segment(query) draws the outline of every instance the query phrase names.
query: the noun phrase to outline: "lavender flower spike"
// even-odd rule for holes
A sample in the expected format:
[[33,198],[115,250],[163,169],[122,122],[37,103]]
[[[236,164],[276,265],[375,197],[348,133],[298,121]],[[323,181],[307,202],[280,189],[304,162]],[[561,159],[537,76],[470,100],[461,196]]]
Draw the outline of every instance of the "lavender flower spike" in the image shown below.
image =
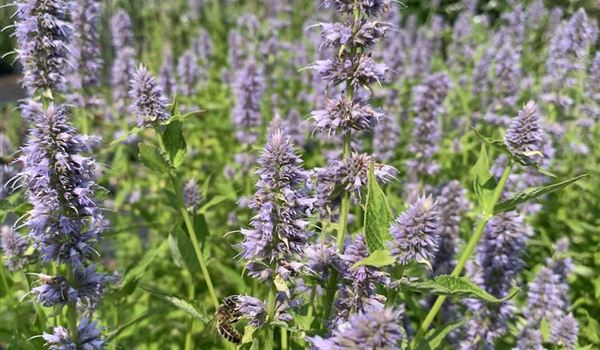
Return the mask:
[[70,28],[67,22],[67,15],[68,7],[64,0],[27,0],[16,2],[17,9],[16,14],[15,33],[17,44],[16,54],[23,67],[23,85],[27,90],[30,96],[50,90],[63,90],[65,81],[64,74],[68,65],[68,44],[70,33]]
[[534,162],[534,158],[531,157],[536,154],[540,154],[541,140],[540,120],[537,111],[537,106],[533,101],[529,101],[525,106],[512,121],[503,140],[511,152],[518,157],[524,157],[527,162]]
[[158,86],[154,77],[149,72],[145,66],[140,65],[130,83],[131,87],[129,95],[133,101],[131,108],[138,115],[138,126],[143,127],[147,127],[157,123],[166,121],[171,117],[166,107],[167,102],[162,92],[162,89]]
[[262,121],[261,113],[260,109],[265,87],[265,83],[262,69],[254,61],[249,61],[238,75],[234,87],[236,102],[233,112],[233,124],[236,129],[236,137],[240,143],[247,144],[252,144],[257,141],[258,135],[257,128],[261,125]]
[[550,342],[558,346],[562,346],[567,350],[574,350],[576,346],[579,329],[579,326],[577,321],[572,314],[568,314],[556,322],[551,326]]
[[313,344],[313,349],[322,350],[344,350],[365,349],[394,350],[401,349],[399,342],[405,337],[405,333],[401,326],[402,311],[380,306],[368,306],[364,313],[358,313],[351,316],[348,321],[340,324],[333,332],[331,337],[326,339],[319,336],[307,339]]
[[77,328],[77,343],[74,342],[72,337],[68,330],[63,327],[55,327],[52,334],[44,333],[42,337],[45,340],[49,350],[75,350],[79,349],[86,350],[101,350],[105,349],[105,340],[102,339],[101,334],[102,328],[97,326],[96,322],[91,321],[87,318],[83,318]]
[[439,244],[440,224],[439,213],[437,207],[437,202],[434,202],[431,196],[426,197],[421,197],[411,204],[408,209],[401,214],[391,226],[390,231],[394,239],[389,242],[391,253],[400,264],[407,264],[412,261],[426,264],[430,266],[434,259]]
[[196,91],[196,85],[199,79],[199,73],[195,55],[192,50],[188,50],[179,58],[177,68],[177,73],[179,81],[178,88],[180,94],[187,97],[192,96]]
[[23,170],[20,176],[27,193],[29,201],[33,206],[26,224],[30,230],[30,236],[34,242],[34,247],[40,249],[44,262],[55,261],[59,263],[68,263],[76,267],[81,267],[84,261],[96,255],[93,245],[98,239],[106,224],[101,212],[94,200],[95,184],[94,180],[96,163],[92,159],[82,154],[90,151],[93,140],[76,134],[74,127],[68,122],[66,110],[62,107],[51,103],[45,110],[39,103],[31,101],[21,107],[32,119],[33,126],[30,132],[28,141],[19,160],[23,163]]
[[199,205],[202,200],[199,187],[196,181],[192,178],[187,181],[184,186],[183,191],[184,202],[187,209],[195,212]]
[[257,172],[259,179],[257,183],[257,191],[250,207],[258,213],[251,219],[251,229],[241,229],[245,239],[240,246],[242,257],[248,261],[246,266],[251,276],[263,279],[269,278],[276,268],[281,274],[291,256],[302,252],[311,234],[307,229],[308,225],[307,217],[312,209],[313,200],[308,194],[308,174],[302,167],[302,160],[295,154],[288,137],[284,135],[280,129],[274,129],[267,144],[258,161],[260,167]]
[[24,254],[29,245],[27,238],[21,236],[10,226],[3,225],[0,229],[0,245],[5,259],[5,263],[9,270],[14,271],[20,269],[25,263]]
[[343,95],[333,100],[328,101],[326,109],[313,111],[311,115],[314,121],[314,126],[315,130],[332,136],[335,134],[345,134],[353,130],[363,130],[370,129],[381,119],[386,116],[382,113],[377,111],[369,105],[357,100],[353,100]]
[[120,9],[112,16],[110,23],[112,36],[113,46],[117,52],[122,49],[126,47],[133,47],[133,36],[131,19],[125,10]]
[[73,67],[73,71],[70,78],[70,83],[73,89],[77,91],[99,85],[102,68],[102,62],[100,52],[100,34],[98,29],[99,21],[100,4],[98,0],[77,0],[72,3],[73,33],[73,37],[71,43],[71,54]]

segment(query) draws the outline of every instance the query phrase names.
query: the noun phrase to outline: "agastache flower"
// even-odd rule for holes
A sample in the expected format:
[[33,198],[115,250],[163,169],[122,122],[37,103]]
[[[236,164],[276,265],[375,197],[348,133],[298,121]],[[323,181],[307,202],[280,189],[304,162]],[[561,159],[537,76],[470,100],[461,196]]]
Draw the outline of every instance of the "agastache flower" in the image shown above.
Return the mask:
[[413,89],[413,110],[415,113],[413,132],[413,139],[409,147],[410,151],[414,154],[414,159],[408,161],[408,167],[412,169],[418,176],[427,176],[435,174],[439,170],[439,166],[433,159],[434,155],[438,151],[441,138],[441,124],[440,119],[441,115],[444,111],[443,107],[443,103],[450,85],[449,77],[444,73],[438,73],[427,76],[422,83]]
[[122,49],[126,47],[132,47],[133,43],[133,35],[131,19],[125,10],[119,8],[116,12],[111,19],[110,23],[112,36],[112,40],[113,46],[117,52]]
[[74,288],[70,286],[68,282],[64,277],[60,276],[55,277],[43,275],[41,279],[42,283],[40,286],[32,289],[33,294],[35,295],[38,302],[47,307],[56,306],[62,306],[68,303],[74,303],[77,298],[77,292]]
[[171,54],[165,56],[163,63],[160,68],[158,78],[158,82],[160,87],[166,96],[172,97],[176,90],[175,71],[173,57]]
[[274,130],[270,137],[269,141],[258,161],[260,167],[257,172],[259,179],[257,183],[257,191],[250,207],[258,213],[251,220],[252,229],[241,229],[245,239],[241,245],[241,255],[247,262],[246,266],[251,276],[263,279],[269,277],[272,272],[273,263],[276,271],[287,265],[292,255],[302,253],[311,234],[307,229],[308,225],[307,216],[310,212],[314,201],[308,194],[308,174],[302,167],[302,161],[295,153],[286,136],[279,130]]
[[425,263],[430,266],[434,260],[439,244],[439,235],[441,230],[440,221],[440,214],[438,211],[438,204],[430,197],[420,197],[405,210],[396,220],[392,225],[390,229],[393,239],[388,243],[392,254],[399,263],[403,265],[413,262]]
[[[98,29],[99,21],[100,3],[96,0],[77,0],[72,3],[71,16],[73,20],[73,33],[70,50],[71,58],[71,62],[73,66],[70,81],[71,87],[80,95],[82,89],[98,86],[100,82],[102,70],[102,61],[100,51],[100,34]],[[85,106],[85,101],[79,101],[81,106]]]
[[399,143],[400,135],[400,126],[396,116],[388,116],[390,117],[383,118],[377,123],[373,131],[373,151],[377,159],[384,161],[389,161],[393,159]]
[[460,231],[461,215],[469,209],[470,204],[467,198],[466,191],[459,182],[455,180],[444,186],[438,198],[438,206],[440,213],[440,227],[441,225],[439,244],[439,248],[435,256],[433,267],[433,275],[450,274],[454,268],[456,262],[454,258],[458,251],[460,242]]
[[517,156],[522,157],[528,162],[535,162],[534,152],[540,153],[541,134],[540,127],[540,120],[537,111],[537,106],[533,101],[529,101],[525,106],[512,121],[505,136],[504,141],[507,146],[512,153]]
[[368,16],[377,16],[384,12],[388,11],[391,5],[392,0],[361,0],[357,1],[351,0],[326,0],[322,3],[326,8],[333,7],[337,11],[341,13],[345,13],[350,14],[356,9]]
[[143,127],[147,127],[157,123],[166,121],[171,117],[167,110],[166,105],[167,101],[163,94],[154,77],[150,73],[144,65],[140,65],[136,71],[133,78],[130,83],[131,89],[128,93],[132,100],[131,110],[137,114],[138,118],[138,126]]
[[196,93],[196,85],[199,80],[199,69],[196,62],[196,58],[192,50],[188,50],[179,58],[177,67],[178,83],[178,90],[181,95],[189,97]]
[[185,205],[188,210],[195,211],[198,207],[202,199],[200,193],[200,189],[195,179],[189,179],[185,184],[183,189],[183,193],[184,201]]
[[562,346],[567,350],[574,350],[576,346],[578,337],[579,327],[577,320],[573,316],[572,314],[567,314],[551,326],[550,338],[550,342],[558,346]]
[[260,109],[265,87],[265,83],[262,69],[254,61],[249,61],[237,77],[234,87],[236,102],[233,112],[233,124],[236,129],[236,137],[240,143],[247,144],[251,144],[255,143],[258,137],[258,133],[257,128],[261,125],[262,121],[261,113]]
[[[359,195],[362,188],[367,185],[369,167],[372,157],[371,155],[354,153],[348,158],[341,161],[333,161],[325,168],[316,169],[315,173],[317,186],[317,194],[319,207],[334,205],[340,201],[343,191],[349,191]],[[375,178],[381,183],[391,182],[397,176],[397,170],[393,167],[375,162],[374,167],[374,172]]]
[[135,72],[135,53],[132,47],[126,47],[118,51],[112,67],[111,74],[112,98],[113,103],[117,109],[121,114],[125,114],[128,106],[128,98],[129,84]]
[[77,328],[77,342],[75,343],[72,336],[68,330],[60,326],[54,328],[52,334],[44,333],[42,337],[44,339],[49,350],[75,350],[79,349],[92,350],[103,350],[105,347],[105,341],[101,336],[102,328],[97,326],[97,323],[86,317],[81,320]]
[[10,271],[15,271],[24,266],[26,262],[24,254],[29,245],[27,238],[20,235],[11,227],[4,224],[0,229],[0,245],[5,260],[5,264]]
[[27,144],[23,149],[23,154],[19,159],[23,164],[23,170],[20,176],[27,193],[30,202],[33,206],[26,224],[34,241],[34,247],[41,250],[43,260],[82,266],[83,262],[97,254],[92,246],[97,240],[106,223],[93,198],[95,187],[95,164],[94,160],[81,154],[90,152],[90,146],[94,140],[77,135],[74,128],[68,121],[65,108],[51,103],[46,109],[36,102],[30,101],[23,108],[29,111],[33,123]]
[[15,34],[17,45],[16,53],[18,59],[23,66],[23,85],[31,96],[37,93],[43,93],[49,90],[63,90],[65,80],[64,75],[68,66],[68,44],[71,30],[67,20],[68,5],[62,0],[28,0],[16,2],[17,9],[16,13]]
[[352,130],[360,131],[361,130],[371,129],[380,119],[385,118],[384,114],[375,110],[373,107],[361,101],[349,98],[344,95],[341,95],[333,100],[329,100],[325,109],[312,111],[311,116],[314,121],[314,129],[330,136],[337,134],[345,134]]
[[208,62],[208,60],[213,53],[213,45],[211,37],[209,33],[205,28],[201,28],[198,35],[192,43],[192,49],[193,51],[201,62]]
[[402,315],[403,311],[399,309],[386,308],[380,305],[367,306],[363,313],[358,313],[349,317],[348,321],[340,324],[333,331],[331,337],[325,339],[319,336],[307,339],[312,343],[313,349],[324,350],[341,350],[364,349],[395,350],[401,349],[399,343],[406,336],[404,331],[401,326]]

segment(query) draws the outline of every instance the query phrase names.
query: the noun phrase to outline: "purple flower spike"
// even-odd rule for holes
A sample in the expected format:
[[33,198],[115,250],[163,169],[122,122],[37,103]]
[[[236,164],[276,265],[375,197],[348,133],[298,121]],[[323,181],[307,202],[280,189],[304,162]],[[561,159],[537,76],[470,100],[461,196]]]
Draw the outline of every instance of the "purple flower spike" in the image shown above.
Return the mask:
[[402,310],[396,310],[378,305],[379,306],[370,306],[365,309],[364,313],[358,313],[351,316],[348,321],[339,324],[332,334],[330,338],[325,339],[318,336],[307,339],[313,344],[313,349],[324,350],[343,350],[364,349],[397,350],[401,349],[399,342],[405,337],[405,331],[401,328]]
[[240,143],[250,145],[256,142],[258,135],[257,129],[262,123],[262,118],[260,109],[265,87],[264,75],[262,70],[254,61],[249,61],[238,75],[234,87],[236,98],[236,103],[233,112],[233,124],[236,130],[236,137]]
[[102,328],[97,326],[96,322],[90,321],[87,317],[82,319],[77,328],[77,343],[74,342],[71,335],[68,330],[63,327],[55,327],[52,334],[44,333],[42,336],[50,350],[101,350],[105,349],[105,340],[103,340],[101,336]]
[[564,347],[567,350],[574,350],[576,346],[579,329],[579,326],[577,321],[572,314],[568,314],[559,320],[554,323],[551,326],[550,342],[555,345]]
[[325,109],[313,111],[311,115],[314,121],[314,129],[331,137],[336,134],[344,134],[354,130],[362,130],[371,129],[380,119],[385,118],[384,114],[375,110],[373,107],[360,101],[350,99],[343,95],[333,100],[328,101]]
[[182,96],[190,97],[196,93],[196,86],[200,78],[200,74],[198,66],[197,67],[196,57],[193,51],[188,50],[179,58],[177,67],[177,71],[179,82],[178,86],[179,92]]
[[503,140],[511,152],[516,156],[523,157],[529,162],[534,162],[536,156],[532,152],[540,153],[541,139],[540,121],[537,110],[537,106],[533,101],[529,101],[525,106],[512,121]]
[[418,198],[416,202],[412,203],[396,220],[392,225],[390,231],[394,239],[389,242],[391,253],[401,265],[407,264],[414,261],[415,262],[424,263],[431,266],[438,248],[439,242],[439,235],[441,230],[440,223],[440,214],[438,211],[437,202],[434,202],[431,196]]
[[199,187],[195,179],[189,179],[185,184],[183,189],[183,193],[184,201],[185,205],[188,210],[195,211],[199,205],[202,200]]
[[166,106],[167,101],[163,94],[154,77],[150,73],[145,66],[140,65],[130,83],[131,89],[129,95],[133,102],[130,108],[138,115],[138,126],[143,127],[147,127],[157,123],[164,122],[171,118]]
[[27,238],[19,235],[14,229],[5,225],[0,228],[0,246],[2,249],[3,255],[5,259],[5,263],[9,270],[15,271],[23,267],[26,262],[24,254],[29,245]]
[[308,224],[307,217],[312,209],[314,200],[308,195],[308,174],[302,167],[302,161],[295,153],[289,142],[289,138],[282,133],[281,129],[275,129],[270,136],[269,141],[262,153],[258,162],[260,166],[257,172],[259,179],[256,186],[257,191],[250,207],[257,212],[251,221],[252,229],[241,229],[245,239],[241,245],[241,255],[247,262],[246,267],[250,272],[251,276],[263,279],[269,277],[273,272],[273,264],[277,265],[275,270],[282,272],[280,267],[286,267],[292,255],[302,253],[311,234],[308,230]]
[[62,0],[28,0],[16,2],[17,9],[16,13],[15,34],[17,45],[16,51],[18,59],[23,66],[23,85],[31,96],[38,93],[43,93],[47,90],[63,90],[65,81],[64,75],[68,66],[68,57],[69,51],[67,46],[71,32],[67,19],[68,5]]

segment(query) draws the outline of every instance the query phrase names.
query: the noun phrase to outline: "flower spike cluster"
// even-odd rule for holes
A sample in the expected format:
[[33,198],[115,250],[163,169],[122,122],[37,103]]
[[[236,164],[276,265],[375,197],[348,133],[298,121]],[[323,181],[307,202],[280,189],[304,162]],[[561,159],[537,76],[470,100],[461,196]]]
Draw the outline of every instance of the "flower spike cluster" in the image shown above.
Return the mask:
[[170,117],[166,107],[167,101],[155,79],[150,73],[144,65],[140,65],[135,73],[133,78],[130,83],[131,87],[129,95],[132,100],[131,109],[138,115],[138,126],[143,127],[147,127],[154,124],[167,121]]
[[247,261],[246,267],[251,276],[263,279],[270,278],[274,272],[285,276],[292,257],[296,254],[302,253],[311,234],[308,228],[307,218],[312,208],[314,200],[309,195],[308,173],[302,168],[302,160],[296,155],[288,137],[282,133],[281,129],[275,129],[270,136],[269,141],[258,160],[259,168],[257,172],[259,179],[257,183],[257,191],[250,207],[258,213],[251,220],[252,229],[241,229],[245,239],[241,244],[241,257]]

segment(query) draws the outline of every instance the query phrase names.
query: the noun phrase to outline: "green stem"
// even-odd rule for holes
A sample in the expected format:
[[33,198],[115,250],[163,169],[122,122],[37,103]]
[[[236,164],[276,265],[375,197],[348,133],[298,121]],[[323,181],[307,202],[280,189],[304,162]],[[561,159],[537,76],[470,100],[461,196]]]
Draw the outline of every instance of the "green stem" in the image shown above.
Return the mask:
[[[347,224],[349,208],[350,191],[345,191],[342,197],[340,209],[340,220],[338,232],[336,241],[338,250],[341,252],[343,249],[346,231],[347,229]],[[350,141],[351,139],[349,131],[348,133],[344,134],[343,145],[343,160],[349,158],[350,154]]]
[[[459,258],[456,266],[450,275],[457,278],[461,273],[466,263],[470,257],[482,235],[482,234],[487,223],[493,216],[493,208],[500,198],[504,189],[507,180],[510,174],[512,167],[512,163],[510,163],[505,167],[499,182],[496,187],[492,196],[492,201],[489,206],[483,209],[483,216],[476,227],[475,231],[469,240],[465,249]],[[423,321],[410,347],[413,348],[418,344],[423,337],[440,310],[447,297],[444,295],[439,295]]]
[[280,328],[281,342],[281,350],[288,350],[288,341],[287,330],[282,328]]
[[[185,350],[193,350],[194,348],[193,330],[194,326],[194,322],[195,318],[192,316],[189,321],[189,326],[188,331],[186,335],[185,346]],[[190,277],[190,282],[188,285],[188,296],[189,300],[194,300],[195,296],[195,292],[194,283],[191,282],[192,279]]]
[[[268,306],[268,320],[273,322],[275,311],[275,298],[274,285],[269,289]],[[269,325],[268,324],[264,350],[272,350],[273,346],[274,330],[272,325]]]
[[[195,231],[193,224],[186,209],[182,206],[180,206],[180,210],[190,237],[194,250],[196,256],[209,291],[210,297],[213,303],[215,310],[218,309],[219,303],[211,278],[206,265],[206,262],[202,253],[200,247]],[[173,183],[178,186],[179,184],[175,178],[175,177],[171,175]],[[178,194],[180,191],[180,187],[177,190]]]
[[[67,316],[68,326],[71,338],[74,344],[78,344],[78,316],[76,307],[76,303],[69,303],[67,309]],[[74,274],[71,268],[67,267],[67,279],[70,285],[74,285],[74,281],[75,279]]]
[[[0,266],[0,279],[1,277],[3,287],[7,294],[9,293],[9,287],[8,282],[6,278],[5,273],[4,266]],[[0,261],[2,257],[2,256],[0,253]]]

